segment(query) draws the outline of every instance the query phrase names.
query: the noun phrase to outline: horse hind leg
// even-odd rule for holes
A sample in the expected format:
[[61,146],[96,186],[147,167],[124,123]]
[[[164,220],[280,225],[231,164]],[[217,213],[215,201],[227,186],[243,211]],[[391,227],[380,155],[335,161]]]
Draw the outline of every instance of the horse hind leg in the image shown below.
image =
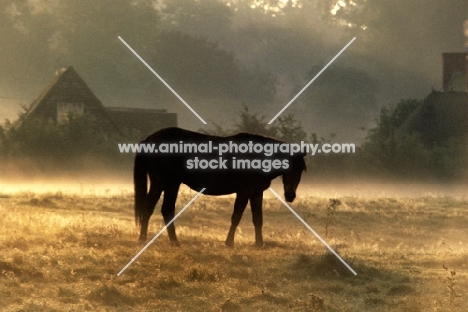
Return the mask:
[[263,247],[264,243],[263,242],[262,228],[263,224],[263,216],[262,209],[263,195],[263,191],[262,193],[256,194],[250,198],[250,202],[252,215],[252,219],[255,229],[255,236],[256,246],[259,247]]
[[145,205],[145,209],[141,217],[140,224],[140,233],[139,242],[146,242],[147,238],[147,235],[149,220],[154,211],[156,205],[160,197],[163,190],[159,184],[160,183],[151,183],[150,189],[146,199]]
[[230,247],[234,247],[234,238],[236,229],[239,224],[246,206],[248,201],[248,197],[244,195],[240,195],[238,193],[234,204],[234,210],[231,219],[231,224],[225,244]]
[[175,205],[177,197],[180,184],[166,188],[165,187],[164,193],[164,197],[162,206],[161,211],[164,221],[167,227],[167,230],[170,241],[176,246],[180,246],[176,235],[174,222],[167,226],[170,221],[174,218],[175,214]]

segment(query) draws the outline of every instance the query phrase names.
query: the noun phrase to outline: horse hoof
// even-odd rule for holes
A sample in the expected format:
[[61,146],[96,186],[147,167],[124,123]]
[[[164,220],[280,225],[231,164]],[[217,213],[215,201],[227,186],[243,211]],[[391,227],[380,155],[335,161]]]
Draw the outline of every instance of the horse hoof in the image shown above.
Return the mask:
[[264,246],[265,246],[263,242],[256,242],[255,246],[260,249],[264,248]]
[[171,245],[174,247],[181,247],[180,243],[177,241],[171,241]]
[[233,248],[234,246],[234,242],[232,241],[233,242],[229,241],[225,241],[225,245],[230,248]]

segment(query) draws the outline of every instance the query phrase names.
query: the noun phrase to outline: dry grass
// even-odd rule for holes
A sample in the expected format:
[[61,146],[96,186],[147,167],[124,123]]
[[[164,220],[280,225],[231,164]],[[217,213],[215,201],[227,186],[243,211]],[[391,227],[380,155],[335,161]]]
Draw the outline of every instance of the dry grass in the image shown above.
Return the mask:
[[[134,226],[131,194],[116,196],[93,196],[86,198],[74,195],[21,193],[0,196],[0,311],[294,311],[468,311],[467,247],[468,201],[449,197],[405,198],[339,198],[341,204],[334,210],[332,219],[327,213],[329,198],[305,198],[294,203],[293,208],[319,233],[325,238],[325,226],[328,232],[327,240],[359,274],[354,276],[324,248],[279,201],[272,199],[265,200],[264,217],[265,249],[253,248],[254,236],[250,213],[247,209],[236,238],[235,249],[226,248],[223,243],[228,230],[233,199],[201,196],[176,222],[182,248],[171,247],[164,234],[120,276],[115,276],[141,248],[137,243],[137,231]],[[162,226],[162,218],[157,213],[152,219],[150,233],[155,234]],[[190,200],[190,193],[179,197],[178,208]],[[443,266],[456,273],[456,279],[450,280]]]

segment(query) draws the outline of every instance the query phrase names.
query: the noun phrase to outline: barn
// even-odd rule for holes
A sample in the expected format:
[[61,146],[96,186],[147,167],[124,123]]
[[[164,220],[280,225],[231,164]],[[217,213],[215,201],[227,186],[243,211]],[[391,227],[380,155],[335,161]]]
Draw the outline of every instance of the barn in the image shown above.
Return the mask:
[[51,121],[58,125],[67,121],[71,115],[88,117],[92,125],[98,130],[108,133],[121,133],[126,129],[140,131],[141,137],[145,137],[163,127],[177,126],[177,114],[173,113],[167,113],[166,110],[156,109],[144,109],[124,107],[116,108],[106,108],[95,95],[73,67],[69,67],[58,70],[53,79],[37,99],[33,101],[23,122],[24,123],[39,121]]

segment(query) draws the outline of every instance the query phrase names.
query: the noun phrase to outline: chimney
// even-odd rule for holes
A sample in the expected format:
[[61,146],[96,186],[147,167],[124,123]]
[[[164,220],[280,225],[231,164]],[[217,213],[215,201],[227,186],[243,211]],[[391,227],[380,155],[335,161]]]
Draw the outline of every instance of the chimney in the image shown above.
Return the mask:
[[455,91],[468,92],[468,53],[467,52],[463,53],[443,53],[443,91]]

